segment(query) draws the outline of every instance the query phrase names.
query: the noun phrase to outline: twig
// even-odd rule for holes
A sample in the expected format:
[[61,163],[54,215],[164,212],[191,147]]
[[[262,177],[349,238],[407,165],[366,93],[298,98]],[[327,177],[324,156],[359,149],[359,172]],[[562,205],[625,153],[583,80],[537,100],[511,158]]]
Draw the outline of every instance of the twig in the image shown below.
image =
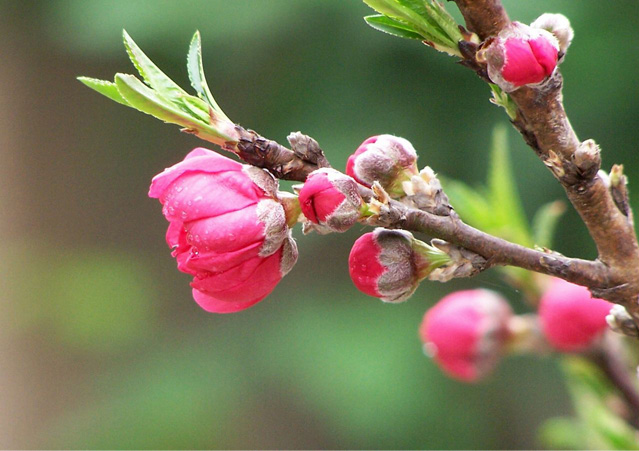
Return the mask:
[[[606,179],[597,172],[599,166],[598,151],[585,161],[579,159],[579,150],[585,143],[580,142],[570,124],[563,107],[561,90],[563,77],[557,72],[543,89],[523,87],[511,93],[511,97],[518,107],[517,115],[513,122],[526,141],[553,172],[564,188],[570,201],[583,220],[598,249],[598,258],[608,269],[607,288],[599,289],[586,283],[596,296],[624,305],[639,324],[639,248],[632,224],[632,215],[620,209],[614,199]],[[500,0],[455,0],[469,27],[483,39],[494,36],[510,22]]]

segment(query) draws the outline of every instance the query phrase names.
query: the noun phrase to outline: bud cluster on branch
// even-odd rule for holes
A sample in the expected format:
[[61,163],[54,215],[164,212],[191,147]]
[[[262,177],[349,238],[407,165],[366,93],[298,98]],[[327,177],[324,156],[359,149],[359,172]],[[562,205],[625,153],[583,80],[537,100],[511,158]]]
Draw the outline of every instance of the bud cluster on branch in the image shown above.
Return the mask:
[[[173,124],[238,156],[244,165],[206,149],[194,149],[185,159],[153,178],[149,195],[160,200],[169,226],[165,237],[180,270],[192,276],[193,299],[207,311],[226,314],[248,308],[265,298],[296,263],[298,252],[291,229],[300,222],[304,233],[344,232],[356,224],[376,227],[355,240],[347,263],[354,285],[364,293],[390,303],[406,301],[424,280],[445,282],[456,277],[470,277],[492,267],[500,268],[507,281],[522,291],[535,312],[517,316],[503,297],[489,290],[466,290],[448,295],[426,312],[419,333],[426,352],[450,375],[466,382],[482,379],[507,352],[569,352],[589,356],[601,366],[623,396],[632,415],[639,415],[639,395],[606,347],[606,328],[639,338],[639,253],[622,165],[615,165],[608,176],[601,168],[600,148],[591,140],[578,141],[562,105],[562,77],[559,69],[574,35],[568,19],[559,14],[543,14],[530,25],[510,21],[499,0],[455,0],[467,24],[460,26],[438,1],[363,0],[380,14],[365,18],[372,27],[395,36],[414,39],[457,58],[490,85],[494,103],[504,108],[511,122],[560,183],[590,232],[600,255],[593,261],[566,257],[550,249],[551,230],[558,209],[540,209],[540,222],[548,229],[533,237],[522,214],[506,158],[497,151],[493,161],[499,169],[490,177],[490,201],[462,184],[442,184],[432,167],[417,167],[418,152],[408,140],[388,134],[374,135],[355,148],[343,172],[332,167],[316,140],[297,131],[289,136],[290,149],[234,123],[222,111],[208,88],[202,67],[200,35],[196,33],[189,48],[187,67],[196,96],[187,94],[155,66],[125,32],[125,48],[142,78],[117,73],[113,82],[80,77],[81,82],[113,100]],[[298,181],[293,193],[280,191],[277,178]],[[419,240],[414,234],[428,235],[429,241]],[[505,231],[509,219],[513,224],[509,233]]]

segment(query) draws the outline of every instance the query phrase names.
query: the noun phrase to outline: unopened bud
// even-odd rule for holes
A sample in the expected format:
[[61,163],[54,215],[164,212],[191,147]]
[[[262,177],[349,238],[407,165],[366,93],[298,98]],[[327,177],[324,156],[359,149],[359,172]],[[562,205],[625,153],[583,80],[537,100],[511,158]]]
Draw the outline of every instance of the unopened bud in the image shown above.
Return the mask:
[[483,289],[457,291],[444,297],[436,305],[426,312],[419,331],[425,350],[444,371],[452,377],[465,382],[475,382],[489,373],[498,363],[510,334],[508,325],[513,313],[507,301],[495,292]]
[[383,301],[396,303],[407,300],[417,287],[420,281],[424,278],[436,267],[449,261],[446,254],[414,238],[410,232],[399,230],[390,230],[382,228],[378,228],[371,232],[362,235],[354,244],[349,256],[349,270],[351,278],[358,289],[366,294],[379,298]]
[[574,32],[567,17],[561,14],[544,13],[531,24],[531,27],[547,30],[555,36],[559,44],[560,60],[562,59],[571,43],[574,36]]
[[377,180],[392,197],[403,197],[402,182],[409,180],[412,175],[417,174],[417,168],[416,164],[417,154],[411,143],[403,138],[386,134],[371,137],[364,141],[359,147],[347,160],[346,173],[365,186],[370,187]]
[[547,291],[541,297],[538,312],[542,329],[549,343],[558,350],[566,352],[580,351],[589,347],[606,329],[606,317],[609,313],[613,304],[601,299],[593,298],[587,288],[554,277]]
[[409,181],[402,182],[403,190],[406,194],[406,198],[402,201],[408,205],[413,206],[421,210],[440,215],[448,215],[452,208],[446,195],[443,190],[440,182],[433,170],[429,166],[425,166],[418,174],[412,176]]
[[362,199],[358,192],[357,183],[350,177],[336,170],[328,168],[323,168],[312,172],[307,178],[304,184],[299,190],[299,199],[302,212],[306,218],[311,224],[308,228],[315,230],[319,233],[342,232],[347,230],[360,219],[362,208],[364,204]]
[[530,27],[518,22],[513,22],[505,28],[484,48],[478,52],[477,59],[487,63],[488,74],[491,81],[507,92],[513,91],[523,86],[536,86],[546,81],[555,71],[557,64],[559,45],[556,37],[551,33],[543,29]]
[[446,282],[454,278],[472,277],[485,268],[486,264],[485,258],[469,250],[439,239],[432,239],[431,244],[438,249],[447,254],[451,261],[449,264],[434,270],[429,274],[428,279],[433,281]]

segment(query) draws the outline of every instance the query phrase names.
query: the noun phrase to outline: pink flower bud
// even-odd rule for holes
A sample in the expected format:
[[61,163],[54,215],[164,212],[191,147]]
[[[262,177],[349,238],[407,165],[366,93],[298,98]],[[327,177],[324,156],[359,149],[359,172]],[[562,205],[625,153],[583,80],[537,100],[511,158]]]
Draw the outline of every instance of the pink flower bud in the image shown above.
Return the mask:
[[569,47],[574,36],[574,31],[571,26],[568,18],[561,14],[544,13],[531,24],[531,27],[543,29],[548,31],[554,35],[557,39],[559,44],[559,51],[562,57],[566,52],[568,47]]
[[266,297],[297,260],[297,249],[287,226],[284,209],[277,200],[277,181],[263,170],[236,162],[207,149],[197,148],[188,154],[184,160],[154,177],[149,192],[150,197],[159,199],[163,206],[163,213],[170,223],[166,236],[167,242],[173,249],[172,255],[176,258],[179,270],[194,276],[192,284],[194,300],[205,310],[218,313],[228,313],[246,309]]
[[413,243],[416,241],[410,233],[402,230],[390,230],[382,228],[377,228],[372,232],[366,233],[356,240],[349,255],[349,270],[351,278],[358,289],[366,294],[379,298],[383,301],[396,303],[407,300],[415,290],[430,262],[413,249]]
[[530,27],[518,22],[513,22],[504,29],[482,50],[478,54],[478,59],[486,59],[489,78],[505,91],[510,92],[522,86],[529,85],[537,85],[543,82],[554,73],[557,64],[559,44],[554,35],[543,29]]
[[378,181],[389,194],[396,196],[403,196],[402,182],[410,180],[410,177],[418,172],[416,164],[417,154],[411,143],[406,139],[386,134],[367,138],[347,160],[346,173],[365,186],[371,187],[374,181]]
[[336,170],[324,168],[312,172],[307,178],[304,184],[299,191],[299,201],[302,212],[308,221],[314,224],[312,228],[320,233],[343,232],[349,229],[361,216],[361,210],[363,206],[363,201],[358,191],[357,183],[350,177]]
[[454,292],[444,297],[424,315],[419,331],[425,350],[448,375],[465,382],[475,382],[489,373],[497,364],[501,356],[504,345],[509,337],[508,324],[513,315],[512,311],[506,300],[496,293],[486,289],[476,289]]
[[607,326],[606,317],[614,304],[601,299],[593,298],[587,288],[567,282],[561,279],[556,278],[551,281],[550,286],[541,297],[538,312],[542,329],[549,343],[559,350],[567,352],[584,350],[589,346],[603,333]]

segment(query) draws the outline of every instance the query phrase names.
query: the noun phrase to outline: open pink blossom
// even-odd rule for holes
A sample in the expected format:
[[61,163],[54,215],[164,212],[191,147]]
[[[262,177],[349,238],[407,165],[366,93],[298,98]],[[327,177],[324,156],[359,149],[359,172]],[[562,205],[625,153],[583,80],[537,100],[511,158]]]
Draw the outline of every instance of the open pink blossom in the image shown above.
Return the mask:
[[512,311],[506,300],[496,293],[485,289],[457,291],[444,297],[436,305],[426,312],[419,331],[425,350],[446,373],[455,378],[465,382],[475,382],[490,372],[497,364],[501,356],[504,345],[509,337],[508,324],[513,315]]
[[544,29],[536,28],[517,22],[513,22],[505,28],[478,55],[486,60],[488,72],[491,81],[499,86],[506,92],[510,92],[527,85],[537,85],[543,82],[554,73],[558,62],[559,42],[553,34]]
[[410,176],[418,174],[416,163],[417,154],[411,143],[407,139],[386,134],[367,138],[347,160],[346,173],[360,183],[371,188],[373,182],[378,181],[389,194],[399,197],[403,196],[402,182],[410,180]]
[[567,352],[584,350],[594,342],[607,328],[606,317],[614,304],[601,299],[593,298],[587,288],[554,277],[550,285],[541,298],[538,312],[542,329],[549,343],[559,350]]
[[312,172],[307,178],[304,184],[299,191],[299,201],[301,210],[307,220],[312,224],[311,228],[319,233],[342,232],[347,230],[360,219],[363,201],[358,191],[357,183],[350,177],[334,169],[324,168]]
[[154,177],[149,192],[150,197],[159,199],[163,206],[163,214],[169,222],[166,238],[181,271],[195,276],[192,283],[194,300],[205,310],[218,313],[228,313],[246,309],[266,297],[294,264],[297,258],[297,249],[287,226],[284,209],[277,199],[277,182],[270,174],[258,168],[238,163],[207,149],[197,148],[188,154],[183,161],[171,167]]

